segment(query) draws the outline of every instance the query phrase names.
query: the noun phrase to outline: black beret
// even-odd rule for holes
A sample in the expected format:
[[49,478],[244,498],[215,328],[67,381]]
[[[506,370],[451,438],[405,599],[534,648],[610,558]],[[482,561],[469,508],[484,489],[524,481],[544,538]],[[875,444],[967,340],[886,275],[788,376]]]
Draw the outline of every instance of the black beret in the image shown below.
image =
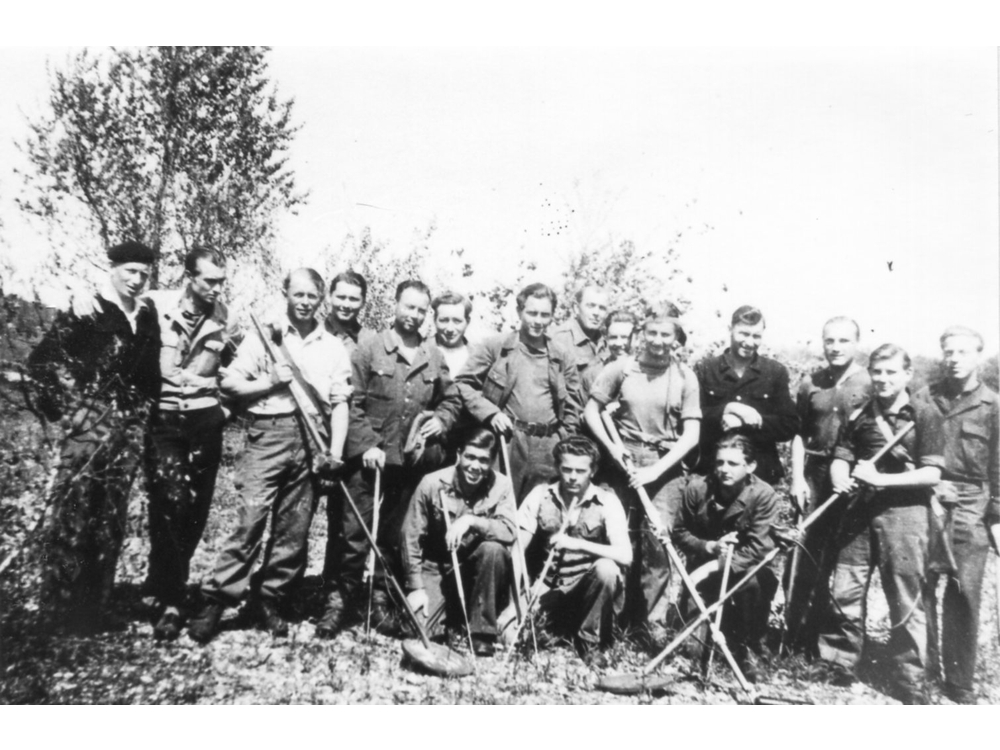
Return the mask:
[[154,250],[139,242],[131,241],[127,241],[109,248],[108,253],[108,259],[114,263],[144,263],[151,264],[155,262],[156,255]]

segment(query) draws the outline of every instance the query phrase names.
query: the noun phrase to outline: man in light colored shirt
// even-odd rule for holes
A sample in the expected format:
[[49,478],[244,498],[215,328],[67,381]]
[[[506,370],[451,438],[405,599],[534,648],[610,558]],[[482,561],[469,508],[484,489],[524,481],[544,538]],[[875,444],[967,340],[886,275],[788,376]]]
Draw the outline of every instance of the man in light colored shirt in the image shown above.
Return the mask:
[[[287,635],[288,625],[280,609],[304,572],[307,560],[308,531],[317,502],[318,488],[313,466],[324,458],[338,468],[341,462],[348,421],[348,400],[351,394],[349,357],[343,344],[314,318],[323,298],[324,282],[318,273],[308,268],[295,270],[285,279],[286,312],[265,334],[270,336],[280,359],[274,363],[255,331],[242,342],[222,381],[222,390],[249,401],[247,447],[237,460],[236,475],[242,485],[240,522],[216,563],[213,574],[202,584],[203,605],[188,629],[192,638],[205,644],[215,636],[225,606],[236,606],[250,589],[250,611],[257,624],[278,638]],[[330,443],[326,457],[310,438],[290,389],[297,388],[309,404],[307,419],[329,420]],[[273,519],[270,539],[258,570],[253,572],[263,547],[262,541],[269,517]],[[331,408],[328,419],[319,413]]]
[[465,333],[471,320],[472,304],[468,298],[455,292],[447,291],[434,299],[431,306],[434,313],[435,341],[442,352],[453,377],[461,371],[469,355],[469,348]]
[[[555,483],[537,486],[528,494],[517,513],[521,546],[531,554],[533,542],[538,541],[546,548],[555,550],[554,563],[548,571],[538,603],[538,612],[547,618],[552,630],[573,636],[578,652],[585,657],[600,647],[610,644],[615,616],[621,609],[624,597],[624,570],[631,564],[633,555],[624,510],[614,493],[592,483],[600,454],[595,444],[586,437],[573,436],[558,443],[553,451],[559,478]],[[515,615],[511,606],[501,618],[501,623],[509,623]],[[506,627],[503,635],[508,636],[514,628]]]

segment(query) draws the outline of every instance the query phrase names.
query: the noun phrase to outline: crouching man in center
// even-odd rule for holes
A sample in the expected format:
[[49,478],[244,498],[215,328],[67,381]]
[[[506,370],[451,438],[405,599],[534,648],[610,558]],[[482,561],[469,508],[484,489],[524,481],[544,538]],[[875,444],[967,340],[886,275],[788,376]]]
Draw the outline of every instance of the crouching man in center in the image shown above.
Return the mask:
[[409,602],[416,612],[423,612],[433,635],[441,629],[437,625],[446,619],[453,623],[459,622],[462,601],[458,596],[456,577],[452,569],[450,553],[456,551],[474,652],[478,655],[493,654],[497,633],[498,614],[509,601],[512,572],[510,547],[514,540],[516,508],[511,480],[491,469],[498,447],[496,434],[484,428],[477,428],[459,446],[456,465],[428,474],[419,484],[410,502],[404,527],[403,559]]
[[[718,600],[727,555],[730,556],[729,590],[774,547],[769,531],[779,518],[779,499],[771,486],[753,475],[757,466],[754,446],[745,436],[733,435],[720,439],[715,446],[714,471],[709,477],[693,477],[683,490],[681,507],[674,533],[675,542],[687,559],[690,577],[707,605]],[[751,652],[760,653],[766,631],[771,602],[777,588],[777,579],[771,567],[765,567],[723,606],[722,633],[746,678],[754,683],[758,676]],[[684,611],[688,615],[696,614],[689,596],[685,595]],[[702,630],[703,637],[709,628],[705,625]]]
[[[537,486],[528,494],[518,511],[518,523],[522,548],[527,549],[536,538],[555,551],[554,563],[549,567],[536,608],[557,634],[572,635],[578,652],[583,656],[611,642],[614,618],[620,613],[624,597],[624,570],[632,563],[632,551],[625,514],[620,502],[613,492],[592,483],[600,456],[597,446],[586,437],[574,436],[558,442],[553,451],[558,477],[557,482]],[[500,620],[505,625],[515,617],[511,606]],[[504,636],[513,635],[515,627],[503,627]]]

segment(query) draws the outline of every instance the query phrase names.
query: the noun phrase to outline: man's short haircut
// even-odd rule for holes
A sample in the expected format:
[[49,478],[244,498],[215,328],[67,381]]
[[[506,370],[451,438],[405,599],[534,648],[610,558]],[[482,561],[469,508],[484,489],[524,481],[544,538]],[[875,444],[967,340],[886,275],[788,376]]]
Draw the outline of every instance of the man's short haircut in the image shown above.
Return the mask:
[[362,302],[366,301],[368,285],[366,280],[361,274],[352,270],[348,270],[339,273],[334,276],[330,284],[330,295],[334,292],[338,284],[342,282],[351,285],[359,287],[361,291]]
[[613,323],[629,323],[633,329],[637,326],[637,321],[636,316],[627,310],[619,309],[621,310],[615,310],[608,314],[605,321],[605,330],[607,331]]
[[577,435],[561,440],[553,449],[553,455],[557,466],[561,464],[562,458],[567,455],[580,456],[588,456],[591,460],[591,466],[596,470],[600,457],[600,452],[595,443],[587,437]]
[[283,289],[286,293],[289,288],[292,276],[299,273],[305,273],[316,287],[318,292],[322,294],[325,287],[325,283],[322,277],[315,269],[304,267],[289,272],[285,277],[283,281]]
[[829,326],[837,324],[849,324],[854,328],[856,340],[860,340],[860,328],[858,323],[854,319],[847,316],[835,316],[825,322],[822,329],[824,333]]
[[733,314],[731,320],[731,325],[734,326],[741,324],[752,326],[759,324],[766,325],[765,319],[760,309],[751,305],[743,305],[736,309]]
[[496,458],[497,452],[499,445],[496,434],[490,429],[483,427],[475,427],[461,439],[459,453],[464,452],[465,448],[470,447],[488,451],[490,455],[491,460]]
[[433,297],[428,286],[418,279],[408,279],[398,283],[395,294],[395,300],[398,302],[405,291],[413,289],[425,295],[429,300]]
[[591,289],[610,296],[608,290],[603,286],[598,284],[594,284],[586,284],[581,287],[575,292],[574,297],[576,303],[580,303],[586,290]]
[[550,302],[553,314],[558,305],[556,293],[549,287],[542,283],[533,283],[523,288],[516,297],[516,306],[518,313],[524,309],[526,302],[529,298],[548,299]]
[[464,296],[456,292],[448,290],[441,294],[432,301],[431,306],[436,316],[439,307],[443,305],[463,305],[464,315],[467,322],[471,320],[471,314],[473,307],[471,300]]
[[977,342],[977,351],[982,352],[984,345],[984,340],[981,334],[977,331],[966,326],[954,325],[945,329],[940,338],[939,345],[943,348],[947,339],[951,337],[969,337],[974,338]]
[[901,347],[892,343],[886,343],[876,348],[869,356],[869,368],[876,362],[892,359],[898,356],[902,358],[904,369],[910,370],[912,366],[909,354]]
[[752,442],[746,437],[742,435],[729,435],[723,437],[718,440],[715,446],[715,452],[716,456],[722,449],[737,449],[741,451],[747,464],[756,462],[756,450]]
[[198,261],[205,260],[216,266],[222,267],[225,263],[223,256],[217,250],[202,246],[194,246],[188,252],[185,257],[184,262],[185,271],[191,276],[195,276],[198,271]]

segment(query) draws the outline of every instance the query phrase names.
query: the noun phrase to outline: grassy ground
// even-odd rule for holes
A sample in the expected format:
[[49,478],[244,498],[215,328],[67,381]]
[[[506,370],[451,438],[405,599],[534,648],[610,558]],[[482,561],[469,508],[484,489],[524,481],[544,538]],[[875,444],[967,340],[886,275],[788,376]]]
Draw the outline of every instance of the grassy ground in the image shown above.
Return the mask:
[[[144,493],[139,480],[134,491],[125,548],[119,566],[114,610],[127,624],[124,630],[85,638],[52,639],[39,634],[35,627],[36,565],[30,553],[30,529],[38,517],[46,472],[51,463],[34,422],[7,418],[0,442],[0,560],[19,548],[25,550],[1,576],[0,703],[486,703],[490,704],[731,703],[746,700],[720,657],[708,682],[695,677],[685,657],[669,660],[660,672],[673,678],[665,694],[625,698],[594,690],[595,682],[604,674],[639,669],[652,655],[638,637],[626,638],[591,665],[585,665],[569,647],[558,647],[505,664],[500,656],[477,660],[476,675],[449,679],[420,675],[402,664],[400,641],[355,629],[330,642],[314,639],[312,621],[321,603],[318,584],[326,531],[322,507],[311,530],[309,572],[297,605],[301,615],[287,639],[278,640],[248,627],[236,610],[229,610],[222,634],[205,648],[184,637],[171,645],[153,642],[149,606],[139,595],[147,552]],[[886,609],[876,582],[869,599],[869,639],[861,672],[864,681],[849,690],[808,682],[806,665],[798,658],[776,658],[764,665],[760,693],[822,703],[895,703],[879,691],[885,676]],[[242,436],[234,430],[227,435],[225,461],[205,539],[193,559],[192,581],[206,577],[234,522],[237,505],[231,458],[242,446]],[[983,701],[1000,704],[1000,651],[997,646],[996,587],[991,560],[984,604],[977,691]],[[776,617],[781,607],[781,594],[774,603]]]

